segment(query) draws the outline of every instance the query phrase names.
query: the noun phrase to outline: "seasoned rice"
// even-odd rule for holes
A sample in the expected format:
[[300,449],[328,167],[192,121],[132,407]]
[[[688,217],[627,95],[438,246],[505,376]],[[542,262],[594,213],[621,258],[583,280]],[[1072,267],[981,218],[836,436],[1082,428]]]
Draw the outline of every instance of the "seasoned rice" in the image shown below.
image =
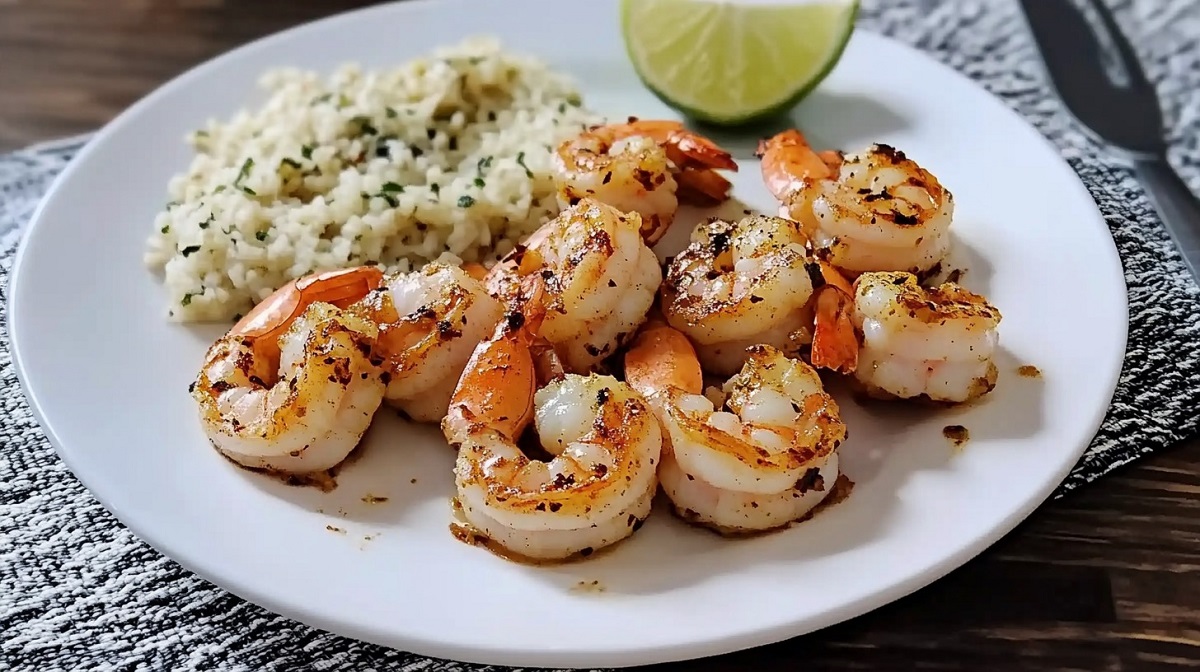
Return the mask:
[[197,153],[187,171],[169,180],[169,202],[157,218],[143,258],[148,266],[163,273],[170,319],[181,321],[231,320],[288,281],[316,271],[370,264],[404,272],[430,261],[484,261],[510,251],[515,242],[558,213],[550,154],[560,142],[600,119],[585,109],[573,81],[534,59],[504,52],[495,40],[475,38],[391,69],[368,72],[353,64],[344,65],[325,81],[315,73],[284,68],[268,72],[261,80],[270,97],[260,109],[240,112],[226,122],[211,121],[187,138]]

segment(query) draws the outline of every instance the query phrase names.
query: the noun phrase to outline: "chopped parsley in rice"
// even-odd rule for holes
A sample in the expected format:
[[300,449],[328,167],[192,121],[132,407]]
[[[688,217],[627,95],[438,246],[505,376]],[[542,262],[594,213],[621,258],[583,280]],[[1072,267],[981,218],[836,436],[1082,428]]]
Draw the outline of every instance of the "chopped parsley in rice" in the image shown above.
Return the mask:
[[573,82],[535,59],[503,52],[495,40],[474,38],[389,70],[369,71],[345,64],[327,80],[312,72],[284,68],[266,73],[262,81],[270,96],[259,110],[242,110],[226,122],[211,121],[188,138],[196,153],[188,170],[170,180],[166,207],[158,215],[144,256],[145,264],[163,274],[171,319],[187,322],[235,319],[289,280],[314,272],[377,263],[389,271],[407,271],[429,262],[486,261],[501,255],[558,212],[551,153],[559,143],[602,119],[585,109]]

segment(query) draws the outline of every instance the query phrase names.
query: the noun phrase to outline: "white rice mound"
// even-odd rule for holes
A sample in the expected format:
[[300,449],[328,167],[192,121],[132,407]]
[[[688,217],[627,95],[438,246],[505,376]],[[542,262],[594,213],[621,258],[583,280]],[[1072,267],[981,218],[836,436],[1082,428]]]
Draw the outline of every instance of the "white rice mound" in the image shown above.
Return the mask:
[[357,64],[342,65],[326,82],[316,73],[289,69],[270,70],[261,80],[270,97],[260,109],[240,112],[224,124],[213,120],[187,138],[197,153],[187,171],[169,180],[169,202],[157,218],[143,258],[147,266],[163,274],[170,320],[185,322],[235,319],[288,281],[315,272],[375,263],[390,271],[408,271],[429,262],[489,261],[511,250],[515,243],[559,212],[550,156],[559,143],[602,119],[582,108],[582,98],[570,79],[534,59],[503,52],[497,40],[473,38],[392,69],[365,73]]

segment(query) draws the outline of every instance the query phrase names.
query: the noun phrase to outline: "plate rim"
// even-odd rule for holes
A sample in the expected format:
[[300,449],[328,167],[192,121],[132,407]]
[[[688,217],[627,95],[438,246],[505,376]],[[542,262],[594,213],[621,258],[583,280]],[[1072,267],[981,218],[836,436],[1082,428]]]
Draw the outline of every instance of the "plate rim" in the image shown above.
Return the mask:
[[[197,569],[206,563],[166,552],[169,543],[160,543],[130,516],[118,513],[88,482],[94,480],[77,472],[72,455],[48,423],[25,369],[14,309],[24,304],[16,298],[30,236],[39,228],[47,205],[58,198],[62,187],[94,151],[131,118],[177,88],[187,87],[189,80],[200,71],[234,61],[277,40],[373,13],[406,12],[427,5],[465,5],[482,0],[407,0],[348,10],[268,34],[195,64],[150,91],[94,132],[66,167],[52,181],[22,230],[8,277],[6,325],[14,371],[32,416],[72,476],[122,525],[138,539],[200,579],[269,612],[337,636],[369,642],[411,655],[447,658],[478,664],[557,667],[569,661],[568,667],[621,667],[688,660],[750,649],[817,632],[888,605],[939,580],[997,543],[1046,502],[1092,444],[1088,439],[1074,451],[1075,460],[1056,470],[1034,497],[1015,509],[985,534],[976,535],[973,542],[904,580],[825,612],[826,625],[801,628],[799,618],[749,632],[740,632],[702,642],[632,646],[616,651],[595,649],[569,651],[500,649],[410,637],[378,628],[360,630],[329,622],[321,613],[285,603],[246,584]],[[1089,212],[1105,229],[1106,248],[1120,284],[1121,313],[1118,361],[1109,372],[1103,388],[1107,404],[1092,410],[1088,426],[1093,439],[1110,408],[1128,354],[1129,324],[1129,297],[1122,259],[1103,213],[1078,173],[1049,138],[1005,101],[974,79],[913,46],[885,34],[856,25],[855,33],[866,33],[873,39],[887,42],[991,97],[1014,121],[1029,128],[1071,176],[1072,186],[1090,203]]]

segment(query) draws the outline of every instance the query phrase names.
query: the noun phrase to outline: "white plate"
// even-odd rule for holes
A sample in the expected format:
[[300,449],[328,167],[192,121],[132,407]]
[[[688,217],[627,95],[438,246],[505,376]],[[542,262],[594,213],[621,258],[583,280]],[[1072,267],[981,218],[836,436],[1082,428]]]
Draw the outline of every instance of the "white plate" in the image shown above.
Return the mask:
[[[590,561],[554,568],[515,566],[449,535],[452,455],[433,429],[412,429],[382,413],[362,459],[344,471],[333,494],[287,487],[234,468],[206,445],[186,389],[216,328],[183,328],[163,321],[164,292],[140,261],[144,242],[171,175],[188,165],[184,133],[260,98],[254,81],[266,67],[290,65],[328,70],[343,60],[386,66],[472,33],[496,33],[508,47],[534,53],[578,77],[589,105],[612,115],[667,116],[670,112],[638,84],[619,38],[614,1],[405,2],[335,17],[251,44],[187,73],[131,108],[99,134],[61,176],[36,215],[13,272],[10,327],[20,379],[47,434],[73,472],[135,533],[194,572],[268,609],[337,633],[434,656],[501,664],[557,666],[622,666],[716,654],[795,636],[874,609],[938,578],[987,547],[1035,509],[1074,464],[1102,419],[1116,382],[1126,340],[1126,304],[1121,265],[1105,224],[1081,183],[1049,144],[1005,106],[962,77],[907,48],[864,31],[855,35],[833,76],[796,111],[796,121],[820,145],[855,149],[875,140],[893,143],[933,170],[957,195],[956,258],[969,269],[963,284],[987,294],[1003,311],[999,386],[986,402],[964,411],[868,414],[848,401],[843,404],[852,439],[843,448],[845,471],[857,484],[850,499],[783,533],[731,542],[685,526],[659,509],[632,540]],[[735,142],[742,162],[735,195],[759,208],[772,208],[745,138]],[[940,431],[948,423],[966,425],[973,438],[956,454]],[[1044,378],[1022,378],[1014,372],[1019,364],[1036,364]],[[360,502],[367,492],[391,498],[383,505]],[[593,581],[604,591],[577,590],[578,583]],[[588,39],[568,39],[585,26]]]

